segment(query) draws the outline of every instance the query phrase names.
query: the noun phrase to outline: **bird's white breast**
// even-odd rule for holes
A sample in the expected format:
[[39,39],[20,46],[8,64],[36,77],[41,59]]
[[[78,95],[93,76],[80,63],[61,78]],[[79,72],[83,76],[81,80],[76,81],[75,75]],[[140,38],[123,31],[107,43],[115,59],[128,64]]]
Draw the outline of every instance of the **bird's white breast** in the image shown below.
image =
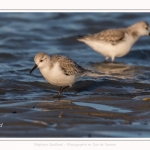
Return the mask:
[[63,70],[61,69],[59,63],[55,63],[53,67],[52,68],[46,67],[42,69],[40,69],[41,74],[42,74],[47,81],[52,84],[58,86],[72,86],[72,84],[76,81],[76,77],[75,75],[71,75],[69,76],[64,74]]
[[131,35],[127,34],[126,34],[124,39],[123,40],[118,42],[117,44],[113,45],[107,42],[101,41],[96,41],[90,40],[84,41],[85,43],[91,47],[96,51],[107,57],[121,57],[127,54],[130,50],[132,46],[136,41],[137,40],[133,39]]

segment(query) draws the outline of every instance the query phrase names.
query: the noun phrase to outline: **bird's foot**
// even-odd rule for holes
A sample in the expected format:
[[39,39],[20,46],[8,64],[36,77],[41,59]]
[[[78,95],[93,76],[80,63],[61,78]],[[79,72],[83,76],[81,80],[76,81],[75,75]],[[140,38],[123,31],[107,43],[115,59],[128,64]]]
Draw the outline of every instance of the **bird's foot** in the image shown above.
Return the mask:
[[106,57],[103,62],[104,63],[108,63],[109,61],[108,62],[109,58],[110,57]]
[[62,97],[60,95],[56,95],[54,96],[53,97],[53,98],[57,98],[60,99]]
[[106,60],[104,60],[103,63],[108,63],[108,61]]

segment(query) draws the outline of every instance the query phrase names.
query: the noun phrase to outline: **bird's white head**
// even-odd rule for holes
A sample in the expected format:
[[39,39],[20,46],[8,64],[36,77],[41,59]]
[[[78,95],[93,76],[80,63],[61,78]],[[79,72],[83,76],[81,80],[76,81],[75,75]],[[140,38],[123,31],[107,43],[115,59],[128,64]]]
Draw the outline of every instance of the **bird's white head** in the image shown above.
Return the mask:
[[150,35],[150,27],[148,23],[144,21],[143,21],[136,23],[129,27],[129,30],[130,28],[133,32],[132,31],[133,35],[134,37],[134,35],[139,37],[142,36],[146,36]]
[[36,54],[34,58],[35,64],[35,66],[31,69],[30,73],[32,73],[32,71],[38,67],[39,69],[46,68],[44,67],[48,66],[48,62],[49,64],[51,59],[49,55],[43,52],[40,52]]

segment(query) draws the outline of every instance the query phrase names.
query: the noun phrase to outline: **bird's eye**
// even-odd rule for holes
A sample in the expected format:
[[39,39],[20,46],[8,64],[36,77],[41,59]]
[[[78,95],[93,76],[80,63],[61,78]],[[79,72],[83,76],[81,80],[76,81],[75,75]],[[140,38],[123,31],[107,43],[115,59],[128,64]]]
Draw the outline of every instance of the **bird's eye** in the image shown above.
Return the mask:
[[148,27],[146,27],[146,30],[148,30]]
[[41,63],[43,60],[40,60]]

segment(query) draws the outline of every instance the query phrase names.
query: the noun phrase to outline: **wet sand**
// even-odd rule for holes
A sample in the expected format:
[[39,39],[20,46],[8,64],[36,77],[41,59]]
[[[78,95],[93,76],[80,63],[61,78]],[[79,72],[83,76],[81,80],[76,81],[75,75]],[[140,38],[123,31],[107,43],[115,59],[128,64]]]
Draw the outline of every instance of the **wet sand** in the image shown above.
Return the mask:
[[[42,95],[39,97],[28,99],[20,100],[15,99],[10,101],[5,100],[1,101],[0,106],[1,117],[0,122],[4,124],[0,129],[0,137],[138,137],[149,137],[150,130],[149,126],[150,114],[149,116],[150,100],[143,100],[144,98],[149,97],[150,92],[144,92],[139,90],[144,88],[150,85],[142,84],[135,84],[127,83],[123,85],[119,85],[116,81],[107,80],[101,81],[102,87],[93,88],[90,91],[91,94],[85,90],[86,91],[80,93],[80,85],[84,85],[82,89],[85,87],[89,87],[91,81],[89,81],[80,81],[76,83],[72,89],[68,89],[68,91],[64,92],[64,96],[59,100],[55,99],[50,95]],[[4,95],[3,90],[0,90],[0,93]],[[114,85],[114,87],[109,87],[110,85]],[[71,92],[75,90],[79,92]],[[85,82],[85,86],[83,83]]]

